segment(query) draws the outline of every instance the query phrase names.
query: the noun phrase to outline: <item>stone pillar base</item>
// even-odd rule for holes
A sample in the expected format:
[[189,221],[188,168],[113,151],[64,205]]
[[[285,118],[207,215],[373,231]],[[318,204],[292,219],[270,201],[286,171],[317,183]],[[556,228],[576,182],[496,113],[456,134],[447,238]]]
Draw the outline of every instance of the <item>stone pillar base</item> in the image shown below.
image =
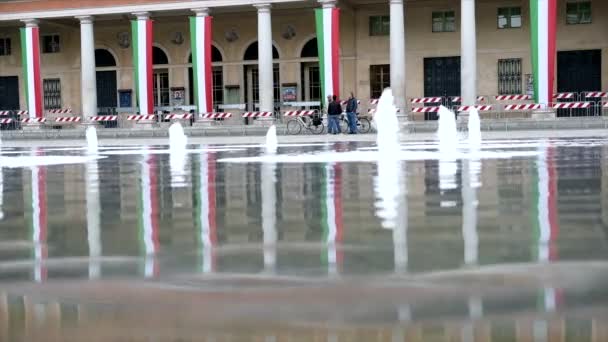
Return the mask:
[[555,119],[556,117],[556,113],[554,110],[550,109],[541,109],[536,111],[532,112],[531,117],[532,119],[539,120],[548,120]]

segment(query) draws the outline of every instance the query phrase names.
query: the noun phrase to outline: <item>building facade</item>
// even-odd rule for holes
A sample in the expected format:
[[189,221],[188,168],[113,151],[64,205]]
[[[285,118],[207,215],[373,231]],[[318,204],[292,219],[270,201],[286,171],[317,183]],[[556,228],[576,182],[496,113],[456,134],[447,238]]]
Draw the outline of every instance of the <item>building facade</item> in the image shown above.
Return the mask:
[[[67,1],[51,0],[3,1],[0,7],[0,109],[28,110],[19,29],[26,26],[38,27],[40,40],[40,67],[43,108],[48,109],[71,108],[76,115],[88,116],[118,108],[132,113],[135,105],[131,20],[149,18],[153,20],[152,84],[155,109],[195,105],[189,16],[213,15],[211,56],[212,66],[212,89],[214,110],[222,111],[220,105],[229,105],[246,110],[276,110],[285,102],[314,102],[322,99],[314,8],[333,6],[340,8],[339,86],[342,97],[352,91],[367,107],[367,99],[377,98],[385,87],[392,86],[398,107],[409,109],[411,98],[463,96],[463,103],[473,104],[475,95],[493,99],[496,95],[527,94],[532,93],[531,28],[530,3],[526,0],[492,0],[376,1],[372,0],[316,1],[269,0],[265,1],[161,1],[156,0],[80,1],[76,6]],[[557,0],[555,81],[552,88],[555,93],[597,91],[608,88],[606,57],[608,20],[601,15],[608,12],[608,3],[602,1]],[[405,58],[398,52],[404,48]],[[264,43],[258,49],[258,39]]]

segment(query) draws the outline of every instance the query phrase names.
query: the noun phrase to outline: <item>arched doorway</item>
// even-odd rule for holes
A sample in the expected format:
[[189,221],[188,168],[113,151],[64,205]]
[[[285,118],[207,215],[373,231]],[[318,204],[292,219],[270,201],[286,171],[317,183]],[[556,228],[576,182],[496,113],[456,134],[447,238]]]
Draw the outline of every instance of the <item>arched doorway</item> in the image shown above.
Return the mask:
[[169,66],[169,59],[165,52],[160,48],[156,46],[153,46],[152,56],[153,68],[153,85],[154,107],[165,107],[170,105],[170,96],[169,73],[168,64]]
[[[212,99],[214,107],[217,107],[219,105],[224,104],[223,79],[223,66],[217,65],[212,66]],[[192,66],[188,67],[189,101],[189,105],[195,105],[194,92],[194,87],[193,70]],[[223,59],[222,55],[218,48],[212,45],[211,48],[211,59],[212,63],[221,63]],[[191,53],[188,59],[188,63],[191,65],[192,61],[192,55]]]
[[96,77],[97,98],[98,112],[103,113],[113,113],[117,105],[117,63],[112,53],[106,49],[95,49]]
[[[244,73],[245,100],[248,110],[258,110],[259,100],[259,80],[258,63],[250,63],[258,60],[258,45],[257,41],[250,44],[245,51],[243,58],[245,62]],[[275,61],[280,58],[278,51],[274,45],[272,52],[274,62],[273,65],[273,94],[275,105],[275,111],[280,99],[280,80],[279,63]]]
[[305,101],[321,101],[321,92],[320,71],[318,59],[318,51],[317,38],[312,38],[304,45],[299,56],[303,60],[300,64],[301,88],[301,98]]

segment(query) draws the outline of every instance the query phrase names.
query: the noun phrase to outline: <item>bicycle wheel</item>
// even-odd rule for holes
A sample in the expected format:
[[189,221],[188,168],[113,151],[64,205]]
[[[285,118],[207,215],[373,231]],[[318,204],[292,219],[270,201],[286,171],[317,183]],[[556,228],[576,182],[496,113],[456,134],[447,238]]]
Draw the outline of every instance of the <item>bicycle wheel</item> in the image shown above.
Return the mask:
[[309,127],[309,130],[314,134],[319,134],[323,133],[324,129],[325,128],[323,123],[319,123],[318,125],[311,124]]
[[358,129],[360,133],[368,133],[370,130],[371,126],[370,121],[366,118],[359,118],[358,123]]
[[291,134],[296,135],[300,133],[302,128],[300,122],[296,119],[292,119],[288,121],[286,126],[287,130],[288,133]]
[[340,118],[339,127],[341,133],[343,133],[348,132],[349,128],[348,124],[348,120],[344,118]]

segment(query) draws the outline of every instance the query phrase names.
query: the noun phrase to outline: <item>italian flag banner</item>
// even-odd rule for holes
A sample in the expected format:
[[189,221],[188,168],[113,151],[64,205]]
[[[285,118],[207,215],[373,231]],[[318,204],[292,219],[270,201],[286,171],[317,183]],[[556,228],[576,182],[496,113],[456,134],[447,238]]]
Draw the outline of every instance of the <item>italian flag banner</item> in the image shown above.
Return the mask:
[[42,84],[40,62],[39,27],[26,27],[20,29],[22,52],[23,80],[26,103],[30,118],[43,118]]
[[534,90],[534,98],[536,102],[547,106],[552,100],[556,50],[556,4],[557,0],[530,0],[531,26],[531,44]]
[[327,264],[341,266],[343,259],[341,248],[339,248],[335,245],[342,243],[343,237],[342,196],[341,194],[342,182],[342,171],[340,165],[331,163],[326,165],[324,169],[324,176],[322,185],[321,212],[322,216],[323,242],[327,244],[327,250],[326,254],[322,256],[322,260]]
[[153,29],[152,20],[148,19],[140,19],[131,21],[133,54],[135,89],[139,107],[139,113],[143,115],[154,114],[153,82],[152,75],[152,53]]
[[322,93],[322,100],[324,104],[328,96],[334,95],[338,98],[340,97],[339,92],[340,88],[339,81],[339,52],[340,48],[339,25],[339,20],[340,10],[337,8],[321,8],[315,10],[316,25],[316,29],[320,69],[320,73]]
[[194,204],[194,221],[200,235],[199,241],[202,252],[202,269],[204,273],[216,271],[216,256],[212,248],[217,244],[216,207],[216,188],[215,184],[216,170],[216,158],[215,153],[204,152],[199,155],[198,172],[193,172]]
[[153,277],[159,274],[158,264],[155,257],[160,248],[159,235],[159,212],[158,183],[156,165],[156,156],[146,154],[144,160],[141,165],[141,193],[138,217],[140,229],[140,242],[145,253],[145,268],[144,273],[146,277]]
[[191,46],[192,54],[192,60],[194,83],[194,97],[198,112],[200,114],[212,112],[212,68],[211,51],[212,29],[212,17],[208,16],[198,16],[196,17],[190,17]]

